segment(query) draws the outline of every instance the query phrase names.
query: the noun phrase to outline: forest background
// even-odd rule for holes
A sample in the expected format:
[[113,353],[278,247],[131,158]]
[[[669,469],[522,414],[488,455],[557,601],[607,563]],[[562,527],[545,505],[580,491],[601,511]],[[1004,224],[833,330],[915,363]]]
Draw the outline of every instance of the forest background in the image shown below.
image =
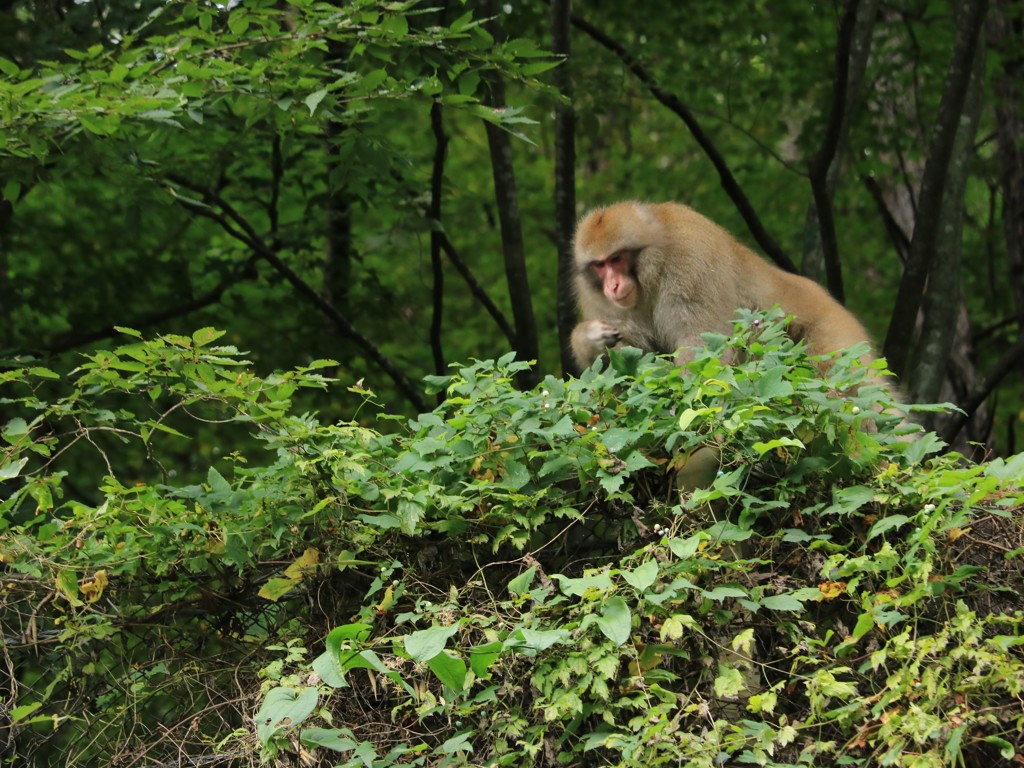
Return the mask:
[[[369,654],[396,590],[444,628],[406,572],[425,535],[520,549],[581,501],[552,503],[536,490],[469,522],[462,499],[458,526],[433,485],[400,492],[339,462],[332,440],[395,471],[441,473],[441,451],[386,441],[436,439],[438,426],[480,418],[490,436],[463,474],[491,492],[514,474],[510,464],[480,468],[501,441],[494,418],[518,419],[576,391],[565,340],[575,320],[569,288],[572,227],[587,208],[623,199],[685,201],[776,263],[818,279],[865,322],[911,403],[951,402],[961,410],[924,409],[915,417],[966,456],[994,460],[963,475],[965,506],[914,486],[924,515],[1015,510],[1024,394],[1024,149],[1021,145],[1024,4],[1016,0],[789,2],[379,2],[135,2],[0,0],[0,339],[4,376],[4,546],[7,745],[13,760],[76,764],[208,750],[233,736],[271,756],[318,746],[365,765],[412,764],[423,752],[392,754],[366,733],[288,732],[313,711],[282,663],[236,655],[254,639],[298,665],[303,646],[353,616],[337,643],[366,642]],[[626,358],[588,384],[624,423],[575,478],[609,505],[659,497],[623,481],[695,444],[676,435],[640,450],[657,419],[625,413],[624,380],[642,388],[656,363]],[[760,386],[790,437],[743,436],[744,454],[800,463],[810,419],[856,483],[891,450],[912,467],[942,444],[929,438],[909,450],[860,433],[853,452],[828,419],[853,419],[853,412],[789,413]],[[550,722],[595,711],[544,688],[540,725],[518,721],[479,753],[555,764],[594,748],[629,752],[611,736],[600,744],[550,736]],[[447,696],[431,710],[420,687],[396,683],[394,668],[360,657],[415,702],[418,720],[451,711],[490,671],[469,661],[452,674],[447,637],[399,653],[427,665]],[[217,654],[294,692],[268,698],[258,684],[215,704],[223,670],[197,673],[185,699],[171,694],[173,672],[197,663],[185,640],[208,632],[215,613]],[[663,644],[688,622],[645,614],[601,580],[587,585],[606,596],[573,620],[620,648],[629,630],[652,620]],[[1008,718],[968,720],[932,740],[940,764],[974,739],[984,758],[1020,755],[1018,711]],[[876,711],[861,731],[845,721],[847,748],[895,763],[925,729],[879,734]],[[328,562],[355,578],[300,632],[285,596],[333,583],[315,565]],[[820,504],[840,517],[879,504],[893,514],[867,540],[917,520],[876,491]],[[750,726],[721,754],[762,756],[795,742],[777,720],[769,737]],[[679,432],[707,422],[705,435],[769,428],[765,414],[712,424],[697,402],[723,394],[704,389]],[[391,510],[354,531],[318,517],[356,497]],[[467,761],[469,736],[427,738],[407,722],[402,742],[429,744],[431,760]],[[851,598],[854,642],[895,621]],[[793,389],[812,386],[799,352],[769,331],[763,349],[795,361]],[[503,647],[542,654],[557,644],[518,629],[498,633]],[[653,609],[647,562],[634,548],[624,578]],[[245,466],[260,441],[306,465]],[[273,543],[212,517],[214,509],[270,525]],[[140,658],[157,618],[173,661]],[[290,484],[312,465],[335,477],[299,491]],[[707,682],[719,694],[737,682],[727,662]],[[806,467],[784,475],[774,503],[805,480]],[[258,734],[245,727],[257,702],[272,707]],[[1018,527],[992,532],[1015,558]],[[490,376],[502,394],[485,407],[476,400]],[[645,763],[646,731],[622,764]],[[173,739],[152,726],[154,711],[173,721]],[[185,736],[196,713],[221,722]],[[704,603],[737,599],[707,584]],[[1016,642],[1005,644],[1005,664],[1020,664]],[[832,478],[799,494],[832,494]],[[632,445],[643,460],[607,456]],[[719,475],[714,493],[738,503]],[[695,554],[677,543],[670,548],[680,563]],[[167,540],[153,533],[167,519],[175,522]],[[187,531],[198,553],[176,551]],[[603,531],[606,555],[623,542]],[[744,465],[723,448],[723,469]],[[49,661],[74,650],[58,674]],[[719,629],[733,624],[704,606]],[[553,422],[545,439],[567,440]],[[511,603],[531,585],[516,582]]]

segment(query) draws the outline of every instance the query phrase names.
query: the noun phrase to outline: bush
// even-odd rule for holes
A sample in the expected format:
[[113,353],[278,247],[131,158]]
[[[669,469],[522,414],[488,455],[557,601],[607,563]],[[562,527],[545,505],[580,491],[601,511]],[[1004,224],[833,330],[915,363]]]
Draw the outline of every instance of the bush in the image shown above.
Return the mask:
[[[532,392],[513,387],[521,362],[477,362],[429,385],[446,395],[440,407],[407,423],[381,416],[386,432],[353,423],[323,425],[291,410],[304,388],[327,388],[318,364],[261,379],[211,331],[132,344],[93,356],[68,377],[26,366],[3,373],[7,405],[20,410],[4,427],[6,499],[1,524],[7,666],[12,670],[10,751],[39,765],[104,765],[144,756],[152,763],[223,758],[237,765],[292,758],[306,765],[378,766],[399,765],[990,765],[1024,751],[1024,654],[1020,597],[1024,456],[977,465],[942,450],[938,439],[905,426],[876,371],[864,372],[853,351],[837,358],[825,380],[777,319],[743,314],[730,338],[711,336],[683,376],[666,360],[624,349],[575,380],[548,379]],[[725,348],[744,352],[744,363],[722,364]],[[371,391],[352,389],[372,408]]]

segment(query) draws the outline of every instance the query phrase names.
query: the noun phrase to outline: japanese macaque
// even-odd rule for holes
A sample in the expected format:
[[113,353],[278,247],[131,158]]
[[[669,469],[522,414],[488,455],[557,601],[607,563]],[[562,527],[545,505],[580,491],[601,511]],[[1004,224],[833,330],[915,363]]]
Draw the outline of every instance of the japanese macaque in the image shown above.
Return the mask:
[[778,269],[738,242],[730,233],[685,205],[674,203],[651,204],[628,201],[591,211],[580,223],[575,236],[576,300],[582,318],[570,337],[573,353],[579,366],[587,367],[610,347],[623,344],[661,353],[676,353],[680,363],[693,359],[691,348],[701,345],[702,332],[730,333],[736,308],[768,310],[775,305],[794,318],[788,330],[794,338],[806,340],[810,354],[827,354],[868,340],[868,334],[858,320],[812,280]]

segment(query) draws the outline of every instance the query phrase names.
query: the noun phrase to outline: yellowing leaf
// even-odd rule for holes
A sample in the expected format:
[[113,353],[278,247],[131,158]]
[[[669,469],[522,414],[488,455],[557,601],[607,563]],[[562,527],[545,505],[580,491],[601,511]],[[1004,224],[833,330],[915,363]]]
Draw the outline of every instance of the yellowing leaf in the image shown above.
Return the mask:
[[314,572],[319,561],[319,551],[315,548],[307,548],[304,553],[285,569],[284,576],[290,579],[300,580],[309,573]]
[[82,580],[79,585],[79,590],[81,594],[85,596],[89,603],[94,603],[99,599],[108,583],[108,578],[105,570],[99,570],[91,577]]

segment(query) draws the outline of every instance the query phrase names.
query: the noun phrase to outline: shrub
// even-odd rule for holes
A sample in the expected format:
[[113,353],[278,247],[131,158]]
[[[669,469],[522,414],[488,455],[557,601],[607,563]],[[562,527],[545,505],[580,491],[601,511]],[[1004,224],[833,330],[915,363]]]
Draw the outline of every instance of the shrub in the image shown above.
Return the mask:
[[[327,388],[320,364],[261,379],[211,331],[134,343],[93,357],[67,377],[27,366],[3,373],[7,405],[20,410],[4,427],[6,497],[0,531],[4,568],[4,632],[12,684],[12,749],[39,764],[105,764],[143,754],[151,762],[223,754],[238,764],[294,758],[307,765],[377,766],[400,765],[990,765],[1022,751],[1024,664],[1020,597],[1024,455],[977,465],[946,453],[934,435],[907,432],[887,390],[867,382],[854,350],[836,359],[826,379],[776,318],[742,314],[731,337],[710,336],[682,377],[669,361],[624,349],[572,381],[548,378],[532,392],[514,388],[521,362],[476,362],[428,385],[446,395],[441,406],[406,423],[382,416],[382,431],[355,423],[326,424],[291,411],[305,388]],[[675,482],[699,461],[712,470],[684,488]],[[726,348],[744,353],[737,366],[720,362]],[[372,392],[352,389],[371,408]]]

